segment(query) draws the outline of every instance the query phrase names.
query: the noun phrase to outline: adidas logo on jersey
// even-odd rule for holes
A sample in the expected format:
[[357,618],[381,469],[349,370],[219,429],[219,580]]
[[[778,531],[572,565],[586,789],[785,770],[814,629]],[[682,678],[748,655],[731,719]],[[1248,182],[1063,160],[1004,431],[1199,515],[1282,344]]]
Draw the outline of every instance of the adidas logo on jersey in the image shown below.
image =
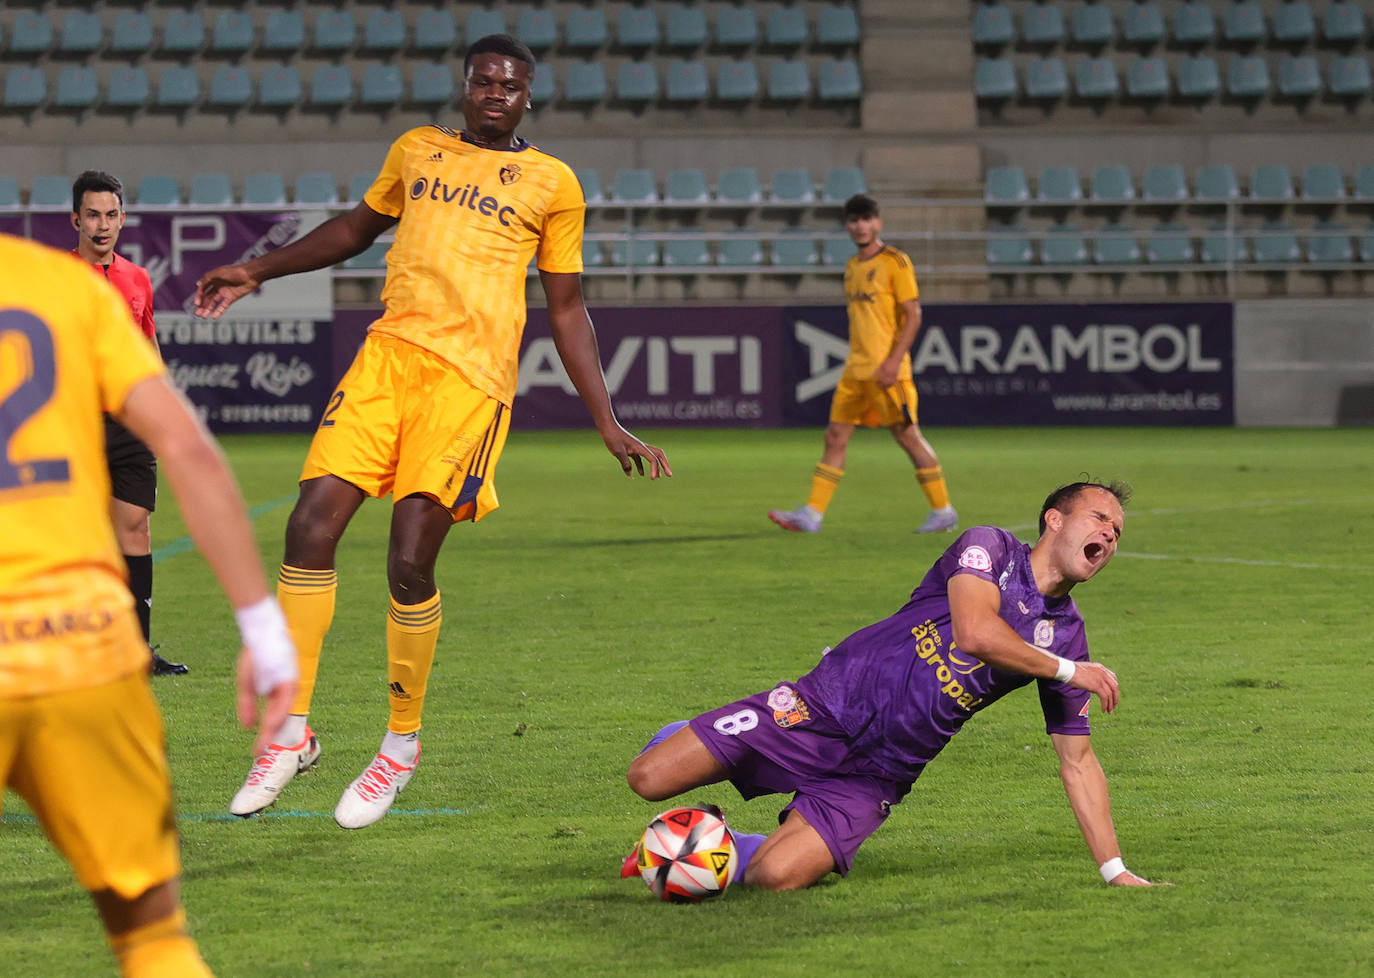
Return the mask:
[[426,162],[431,163],[439,163],[443,162],[443,157],[442,152],[436,151],[427,158]]

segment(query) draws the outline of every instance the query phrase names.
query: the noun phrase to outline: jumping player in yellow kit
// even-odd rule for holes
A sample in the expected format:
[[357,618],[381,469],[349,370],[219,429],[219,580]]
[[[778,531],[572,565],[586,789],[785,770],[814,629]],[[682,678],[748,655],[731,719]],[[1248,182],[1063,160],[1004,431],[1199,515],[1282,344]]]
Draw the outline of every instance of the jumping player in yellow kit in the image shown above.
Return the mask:
[[509,35],[489,35],[468,49],[462,93],[463,131],[432,125],[405,132],[391,147],[379,176],[358,207],[325,223],[300,241],[240,265],[215,268],[199,282],[197,313],[215,317],[267,279],[334,264],[360,252],[394,225],[382,314],[325,410],[301,474],[300,497],[289,519],[278,592],[300,655],[301,690],[288,718],[230,803],[230,812],[245,817],[270,806],[290,779],[319,759],[320,746],[307,720],[323,640],[332,620],[336,590],[335,547],[365,497],[394,495],[387,565],[391,602],[386,626],[390,715],[379,752],[341,796],[334,817],[343,828],[360,828],[383,818],[419,763],[421,713],[442,617],[433,567],[453,522],[480,519],[498,506],[493,476],[508,429],[523,328],[526,268],[536,259],[560,356],[607,446],[627,475],[648,463],[650,478],[671,474],[665,455],[621,428],[612,410],[579,280],[585,203],[572,169],[514,135],[529,102],[535,60],[527,47]]
[[246,514],[225,462],[183,398],[168,381],[155,350],[139,336],[123,296],[75,257],[0,234],[0,523],[6,530],[0,537],[0,786],[16,789],[93,898],[124,976],[201,976],[210,974],[186,930],[178,893],[179,854],[161,720],[149,686],[148,648],[138,625],[107,503],[110,493],[102,411],[112,413],[159,456],[193,538],[211,565],[236,611],[245,650],[239,661],[239,718],[250,723],[257,712],[256,695],[269,696],[257,752],[284,718],[295,692],[296,659],[280,608],[268,592]]

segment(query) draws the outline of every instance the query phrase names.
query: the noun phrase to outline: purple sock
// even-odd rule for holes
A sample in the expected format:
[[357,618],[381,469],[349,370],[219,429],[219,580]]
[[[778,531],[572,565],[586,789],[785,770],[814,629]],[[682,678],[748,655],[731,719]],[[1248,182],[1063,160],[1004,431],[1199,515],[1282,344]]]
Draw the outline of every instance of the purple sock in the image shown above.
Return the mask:
[[685,720],[680,720],[668,724],[655,734],[640,752],[642,754],[659,744],[682,728],[687,726],[689,721]]
[[763,834],[752,834],[732,831],[737,855],[737,866],[735,876],[735,883],[744,883],[747,866],[759,848],[768,837]]

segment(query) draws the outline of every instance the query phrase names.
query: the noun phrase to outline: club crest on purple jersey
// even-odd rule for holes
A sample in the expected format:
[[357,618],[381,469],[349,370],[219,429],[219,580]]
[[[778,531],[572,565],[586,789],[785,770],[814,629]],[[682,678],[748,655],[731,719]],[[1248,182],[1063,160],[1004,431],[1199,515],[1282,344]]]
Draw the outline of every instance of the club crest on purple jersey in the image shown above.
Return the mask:
[[1054,626],[1052,621],[1046,619],[1042,619],[1036,623],[1033,636],[1034,645],[1041,648],[1047,648],[1051,647],[1054,641]]
[[958,562],[960,566],[979,571],[990,572],[992,568],[992,563],[988,551],[981,546],[974,545],[967,548],[960,554]]
[[780,685],[769,693],[767,701],[777,725],[785,729],[796,725],[810,719],[809,708],[793,688],[787,685]]

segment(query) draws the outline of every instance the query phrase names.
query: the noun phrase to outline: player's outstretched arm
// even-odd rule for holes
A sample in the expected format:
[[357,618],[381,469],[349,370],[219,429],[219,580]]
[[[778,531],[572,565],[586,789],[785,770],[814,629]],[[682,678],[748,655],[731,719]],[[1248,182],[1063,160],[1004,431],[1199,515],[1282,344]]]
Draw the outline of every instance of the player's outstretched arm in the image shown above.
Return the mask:
[[257,697],[267,697],[255,748],[255,756],[264,750],[271,735],[280,727],[294,698],[298,673],[295,650],[276,600],[269,592],[250,524],[231,471],[219,450],[186,401],[163,374],[140,381],[131,390],[117,414],[120,420],[152,449],[162,465],[191,536],[212,569],[236,613],[245,648],[238,661],[239,717],[244,726],[251,726],[258,715]]
[[642,475],[647,460],[651,479],[673,475],[663,450],[646,444],[621,426],[615,416],[603,374],[594,330],[585,306],[579,274],[541,271],[540,275],[547,299],[551,331],[562,362],[592,417],[608,449],[618,460],[627,476],[632,474],[632,465]]
[[1115,833],[1106,778],[1091,746],[1089,736],[1051,734],[1051,739],[1059,758],[1061,779],[1082,833],[1105,882],[1117,886],[1152,886],[1151,882],[1133,873],[1125,867]]
[[356,207],[321,224],[298,241],[240,264],[221,266],[209,271],[198,281],[195,302],[197,316],[219,318],[232,303],[256,290],[263,282],[287,275],[326,267],[361,253],[381,234],[396,223],[396,219],[379,213],[363,202]]

